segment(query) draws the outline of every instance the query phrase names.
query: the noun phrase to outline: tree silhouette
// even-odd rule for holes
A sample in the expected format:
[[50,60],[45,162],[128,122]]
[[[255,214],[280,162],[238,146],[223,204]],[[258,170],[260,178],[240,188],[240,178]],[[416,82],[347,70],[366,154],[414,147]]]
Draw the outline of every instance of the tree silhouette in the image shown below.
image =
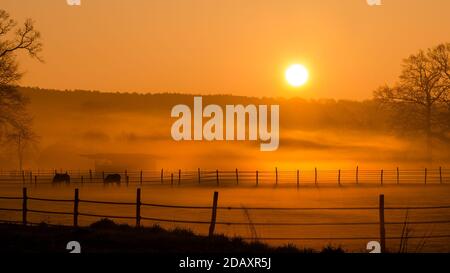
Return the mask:
[[393,124],[404,132],[408,133],[415,132],[422,133],[426,139],[426,144],[427,156],[431,161],[433,139],[438,139],[450,144],[449,131],[450,133],[450,43],[445,43],[410,56],[403,61],[402,71],[398,83],[391,87],[386,85],[377,89],[374,93],[375,100],[387,107],[393,116]]
[[27,19],[20,28],[17,22],[5,11],[0,9],[0,142],[11,141],[17,146],[19,161],[19,167],[22,168],[23,151],[27,144],[36,140],[36,136],[31,129],[31,120],[26,111],[27,99],[17,90],[16,85],[22,76],[18,68],[18,64],[16,60],[17,53],[21,51],[28,53],[30,57],[43,61],[39,55],[42,48],[40,40],[40,33],[34,29],[34,24],[31,19]]

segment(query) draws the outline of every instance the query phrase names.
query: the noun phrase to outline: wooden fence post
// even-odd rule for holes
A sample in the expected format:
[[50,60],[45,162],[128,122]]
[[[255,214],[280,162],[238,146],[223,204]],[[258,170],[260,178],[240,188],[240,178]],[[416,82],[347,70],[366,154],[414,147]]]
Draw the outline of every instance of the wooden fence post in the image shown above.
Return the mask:
[[382,168],[380,176],[380,184],[383,185],[383,177],[384,171]]
[[139,188],[137,188],[136,203],[136,227],[138,228],[140,227],[141,213],[140,215],[141,203],[141,189]]
[[217,168],[216,170],[216,182],[218,186],[219,184],[219,172]]
[[259,179],[258,170],[256,170],[256,185],[257,187],[259,183]]
[[341,183],[341,171],[339,168],[338,173],[338,184],[340,187]]
[[443,168],[439,167],[439,174],[440,184],[442,184],[442,169]]
[[163,184],[163,177],[164,173],[163,169],[161,169],[161,184]]
[[357,166],[356,169],[356,176],[355,174],[356,178],[355,176],[356,182],[357,185],[359,182],[359,166]]
[[173,173],[171,173],[171,185],[173,185]]
[[399,170],[398,166],[396,170],[397,172],[397,184],[399,184]]
[[217,209],[218,197],[218,193],[216,190],[214,193],[213,199],[213,203],[212,212],[211,221],[209,229],[209,237],[211,238],[214,234],[215,227],[216,221]]
[[91,183],[92,181],[92,171],[93,170],[89,169],[89,179]]
[[385,240],[385,227],[384,208],[384,196],[382,193],[379,197],[379,209],[380,233],[380,237],[381,253],[384,253],[386,249]]
[[140,183],[142,186],[143,178],[143,172],[141,169],[140,174]]
[[425,170],[424,179],[424,184],[427,184],[427,168],[425,168],[424,172]]
[[276,182],[275,180],[277,186],[278,182],[278,175],[277,166],[275,169],[276,178]]
[[80,177],[81,183],[82,185],[84,183],[83,176]]
[[22,221],[23,225],[27,225],[27,198],[28,200],[27,193],[27,188],[25,187],[23,188],[22,209]]
[[299,171],[297,168],[297,178],[296,176],[297,180],[297,189],[299,186]]
[[181,169],[179,169],[178,176],[178,185],[182,184],[181,183]]
[[25,173],[22,169],[22,181],[24,185],[25,183]]
[[198,168],[198,182],[200,185],[201,181],[200,172],[200,168]]
[[238,186],[239,182],[239,178],[238,171],[237,167],[235,171],[236,173],[236,183]]
[[74,215],[73,222],[73,226],[76,227],[78,226],[78,216],[79,196],[79,190],[80,189],[76,188],[74,194],[74,210],[73,217]]
[[315,168],[315,185],[317,185],[317,168]]
[[37,175],[35,175],[34,178],[35,186],[37,183]]

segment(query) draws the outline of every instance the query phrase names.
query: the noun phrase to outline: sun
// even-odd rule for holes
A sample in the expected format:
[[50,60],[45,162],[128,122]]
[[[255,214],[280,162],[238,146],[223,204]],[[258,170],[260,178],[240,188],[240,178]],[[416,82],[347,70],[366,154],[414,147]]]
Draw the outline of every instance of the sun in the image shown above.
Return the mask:
[[307,69],[304,65],[298,64],[294,64],[290,66],[289,66],[286,71],[285,73],[285,77],[288,84],[294,87],[299,87],[303,85],[307,82],[309,77],[309,73]]

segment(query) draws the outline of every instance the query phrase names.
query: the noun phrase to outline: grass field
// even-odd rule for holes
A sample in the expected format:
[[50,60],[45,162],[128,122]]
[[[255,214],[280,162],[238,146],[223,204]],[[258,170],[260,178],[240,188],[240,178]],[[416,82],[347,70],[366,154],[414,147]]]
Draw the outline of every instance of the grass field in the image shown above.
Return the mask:
[[[361,185],[356,185],[304,187],[299,188],[268,185],[259,187],[251,186],[226,186],[218,187],[210,185],[190,186],[147,185],[142,186],[142,202],[167,205],[194,206],[211,206],[214,190],[219,192],[218,205],[224,208],[217,211],[217,221],[223,223],[216,226],[216,234],[223,234],[231,237],[238,236],[250,241],[258,241],[265,242],[273,246],[280,246],[290,243],[301,249],[310,248],[318,250],[327,245],[339,246],[349,252],[366,252],[366,245],[370,238],[379,239],[378,212],[378,204],[379,194],[385,194],[385,207],[401,207],[444,206],[450,204],[450,186],[445,184],[411,185]],[[401,238],[406,225],[408,241],[407,252],[449,252],[450,209],[400,209],[398,210],[386,210],[386,236],[397,238],[387,240],[387,249],[392,252],[399,252]],[[62,185],[58,186],[46,185],[28,186],[28,196],[35,197],[66,199],[73,199],[74,188],[79,187],[80,199],[123,202],[135,202],[137,185],[123,186],[104,186],[100,184],[85,185]],[[174,223],[163,221],[141,221],[147,227],[157,224],[165,228],[188,228],[196,234],[207,234],[211,215],[211,209],[194,209],[163,207],[142,207],[141,215],[148,217],[169,220],[203,221],[207,224]],[[135,206],[103,204],[80,203],[79,212],[106,215],[135,216]],[[29,213],[29,222],[39,223],[43,221],[52,224],[72,224],[72,215],[53,215],[38,213]],[[73,212],[73,203],[44,202],[29,200],[28,209],[62,211]],[[20,196],[22,189],[20,184],[0,187],[1,196]],[[8,220],[21,220],[21,213],[0,211],[0,218]],[[0,207],[21,208],[21,200],[0,200]],[[79,222],[80,226],[87,226],[99,219],[97,217],[80,216]],[[367,210],[328,210],[324,208],[355,208],[353,207],[374,208]],[[275,208],[319,208],[319,210],[279,210]],[[118,223],[134,225],[134,219],[117,219]],[[334,223],[338,225],[319,225],[322,223]],[[339,238],[355,237],[360,239],[339,239]],[[339,225],[340,223],[356,223],[348,225]],[[264,207],[276,209],[259,210]],[[232,206],[237,209],[225,209]],[[293,225],[276,225],[282,223]],[[241,223],[236,225],[225,223]]]
[[[73,229],[69,227],[57,226],[49,226],[43,223],[37,226],[24,226],[8,224],[0,224],[0,237],[2,244],[0,252],[13,253],[19,252],[28,253],[68,253],[66,246],[69,241],[76,241],[80,243],[82,253],[150,253],[181,254],[185,253],[196,254],[232,253],[236,255],[243,254],[254,254],[311,253],[316,252],[311,249],[298,249],[291,245],[279,247],[272,247],[266,244],[258,242],[249,243],[237,237],[229,238],[219,235],[211,237],[196,235],[189,230],[181,229],[166,230],[156,225],[146,228],[134,228],[124,224],[119,225],[108,219],[103,219],[86,227]],[[341,253],[342,249],[326,246],[319,252],[334,253]]]

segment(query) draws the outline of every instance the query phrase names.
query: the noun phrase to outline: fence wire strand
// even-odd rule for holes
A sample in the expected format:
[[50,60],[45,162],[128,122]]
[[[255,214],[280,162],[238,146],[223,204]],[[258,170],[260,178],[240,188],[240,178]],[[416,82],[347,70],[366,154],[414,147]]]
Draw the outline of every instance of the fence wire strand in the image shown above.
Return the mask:
[[[71,202],[116,205],[126,205],[139,207],[156,207],[177,209],[202,210],[252,210],[297,211],[334,210],[344,211],[363,210],[368,211],[379,210],[381,207],[370,207],[366,206],[358,207],[244,207],[222,206],[188,206],[152,203],[130,202],[100,201],[95,200],[73,199],[58,199],[31,197],[26,197],[27,200],[47,202]],[[92,213],[78,212],[51,211],[47,210],[29,209],[25,206],[24,208],[6,208],[0,207],[0,211],[4,211],[23,212],[25,208],[26,212],[35,213],[92,217],[118,219],[137,219],[146,221],[176,223],[192,224],[211,225],[212,221],[207,221],[184,219],[172,219],[153,217],[149,217],[145,215],[140,215],[140,210],[137,216],[113,215],[107,215]],[[379,221],[356,222],[251,222],[225,221],[215,221],[214,225],[241,226],[360,226],[367,225],[373,226],[380,225]],[[376,237],[361,237],[355,236],[353,237],[258,237],[257,240],[293,240],[372,240],[376,240],[380,238]],[[450,205],[442,205],[440,206],[398,206],[384,207],[383,210],[435,210],[450,209]],[[406,224],[411,225],[442,224],[450,224],[450,220],[425,220],[423,221],[407,221]],[[408,236],[408,239],[439,238],[450,238],[449,234],[435,234],[437,235],[417,236]],[[383,225],[405,225],[405,221],[385,221]],[[9,200],[24,200],[24,197],[9,197],[1,196],[0,199]],[[1,219],[1,223],[22,223],[24,222]],[[401,240],[403,237],[385,237],[386,240]],[[239,237],[245,240],[253,240],[256,238]],[[27,224],[36,224],[31,222],[25,222]]]

